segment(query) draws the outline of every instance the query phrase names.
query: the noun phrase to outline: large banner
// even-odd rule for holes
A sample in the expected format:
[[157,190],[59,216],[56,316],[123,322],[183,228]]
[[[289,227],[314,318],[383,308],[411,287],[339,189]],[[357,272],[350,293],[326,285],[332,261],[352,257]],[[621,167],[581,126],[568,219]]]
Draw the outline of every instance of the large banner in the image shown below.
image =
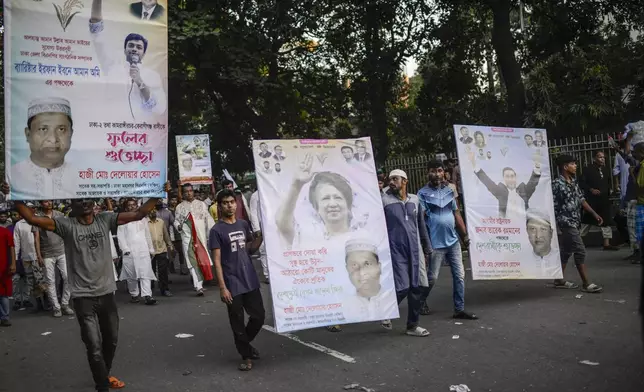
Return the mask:
[[166,177],[167,143],[167,21],[164,1],[138,2],[127,0],[63,0],[41,1],[5,0],[5,44],[4,48],[5,80],[5,172],[11,187],[11,198],[21,200],[114,197],[127,196],[148,197],[163,196],[163,185]]
[[179,170],[179,177],[182,183],[199,184],[211,184],[213,180],[211,167],[210,146],[210,138],[206,133],[201,135],[176,135],[176,142]]
[[542,129],[532,129],[461,125],[454,125],[460,167],[468,232],[471,242],[469,251],[474,279],[553,279],[562,277],[560,258],[553,204],[546,131]]
[[370,138],[340,140],[266,140],[253,142],[253,151],[259,192],[263,231],[267,252],[276,327],[279,332],[284,332],[340,324],[399,318],[385,218],[378,186]]

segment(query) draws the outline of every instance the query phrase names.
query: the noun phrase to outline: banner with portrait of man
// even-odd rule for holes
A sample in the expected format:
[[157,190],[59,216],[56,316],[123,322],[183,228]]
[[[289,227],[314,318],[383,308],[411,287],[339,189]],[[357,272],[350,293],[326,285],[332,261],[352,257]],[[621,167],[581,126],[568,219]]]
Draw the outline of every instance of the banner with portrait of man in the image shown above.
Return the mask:
[[546,131],[542,129],[509,128],[484,126],[455,125],[454,129],[460,166],[467,226],[470,242],[470,255],[473,279],[549,279],[562,278],[562,272],[553,203],[549,160]]
[[5,173],[11,188],[10,197],[15,200],[68,199],[133,196],[138,197],[164,196],[163,186],[166,180],[168,134],[167,119],[167,65],[168,57],[166,0],[67,0],[35,1],[5,0],[4,5],[5,30],[12,33],[4,35],[5,117]]
[[210,136],[206,134],[198,135],[178,135],[175,137],[176,143],[178,164],[179,178],[182,183],[199,184],[211,184],[213,180],[211,164],[210,147]]
[[262,140],[252,142],[260,201],[261,218],[267,254],[276,327],[279,332],[284,332],[333,325],[399,318],[387,231],[370,138],[337,140]]

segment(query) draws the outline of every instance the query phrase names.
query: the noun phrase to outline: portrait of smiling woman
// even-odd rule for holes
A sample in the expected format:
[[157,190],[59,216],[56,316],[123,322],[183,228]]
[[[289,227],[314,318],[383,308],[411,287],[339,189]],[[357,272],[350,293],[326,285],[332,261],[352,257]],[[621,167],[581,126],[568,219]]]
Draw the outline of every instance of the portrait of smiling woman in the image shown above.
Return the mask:
[[298,240],[299,229],[294,217],[294,207],[305,185],[309,183],[308,200],[324,228],[323,232],[310,233],[316,238],[330,239],[351,232],[352,209],[354,196],[352,188],[346,178],[339,174],[327,171],[316,173],[312,171],[313,161],[313,155],[307,154],[296,172],[287,195],[276,214],[276,223],[280,235],[286,244],[291,245]]

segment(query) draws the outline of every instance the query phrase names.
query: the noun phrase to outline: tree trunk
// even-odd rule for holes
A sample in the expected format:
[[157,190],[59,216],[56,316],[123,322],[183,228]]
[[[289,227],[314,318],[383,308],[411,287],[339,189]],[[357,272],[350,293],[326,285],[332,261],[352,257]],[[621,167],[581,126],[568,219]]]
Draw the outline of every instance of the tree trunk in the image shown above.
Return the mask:
[[526,101],[524,85],[522,79],[521,70],[515,55],[516,50],[512,35],[510,21],[510,14],[511,0],[497,0],[489,3],[493,13],[493,21],[492,44],[496,52],[502,77],[505,83],[507,94],[508,125],[519,126],[523,124],[524,113],[526,105]]

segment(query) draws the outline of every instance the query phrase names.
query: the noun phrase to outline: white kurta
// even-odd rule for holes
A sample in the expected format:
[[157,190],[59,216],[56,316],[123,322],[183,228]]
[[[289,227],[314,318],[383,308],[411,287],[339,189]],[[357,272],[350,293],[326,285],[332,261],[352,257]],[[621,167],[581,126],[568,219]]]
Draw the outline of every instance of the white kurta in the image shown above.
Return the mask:
[[119,245],[123,253],[123,266],[119,280],[128,280],[141,279],[156,280],[152,267],[150,254],[154,254],[154,249],[149,230],[147,219],[133,222],[118,227],[117,233]]
[[[175,208],[175,228],[180,231],[184,256],[186,260],[190,260],[188,252],[192,234],[190,229],[186,224],[188,215],[192,214],[197,235],[203,246],[208,250],[208,239],[210,230],[215,223],[208,211],[206,204],[202,201],[196,199],[191,202],[183,201]],[[209,262],[213,265],[212,261],[210,257],[210,252],[208,251]],[[188,262],[188,268],[192,269],[194,267]]]

